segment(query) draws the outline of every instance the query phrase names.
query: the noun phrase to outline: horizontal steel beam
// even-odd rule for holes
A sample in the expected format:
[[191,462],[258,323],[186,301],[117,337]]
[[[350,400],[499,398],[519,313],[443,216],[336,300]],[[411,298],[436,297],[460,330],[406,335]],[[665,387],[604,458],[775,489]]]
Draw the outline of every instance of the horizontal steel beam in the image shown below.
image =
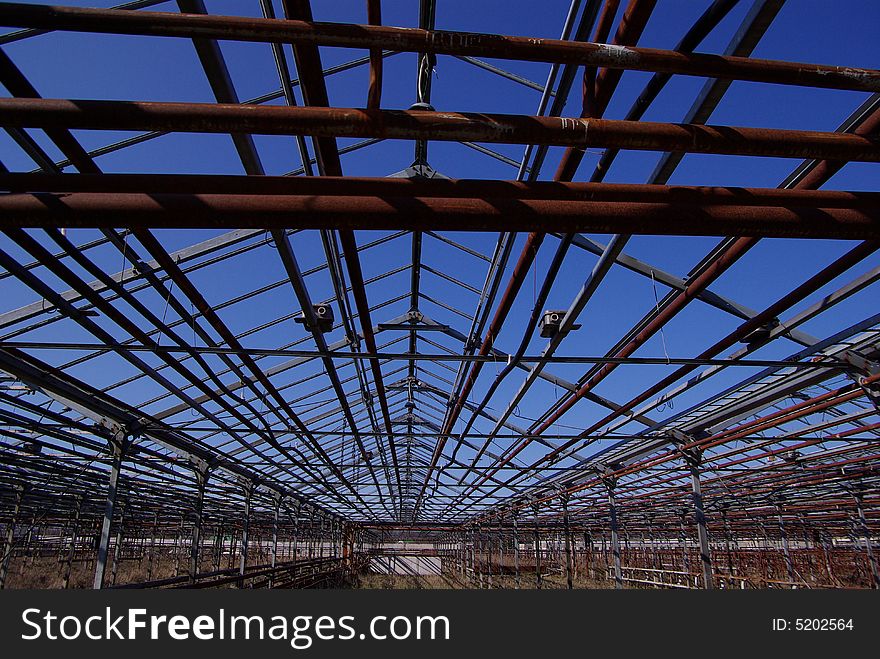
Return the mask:
[[463,32],[440,31],[382,26],[265,19],[261,18],[77,8],[69,7],[0,3],[0,24],[16,27],[86,32],[264,42],[400,51],[581,65],[805,86],[880,92],[880,70],[796,63],[562,40]]
[[704,206],[692,204],[573,201],[490,198],[451,198],[271,195],[208,195],[106,193],[13,193],[0,196],[0,229],[19,227],[73,227],[226,228],[265,228],[381,230],[390,229],[420,230],[440,227],[449,231],[532,231],[578,233],[623,233],[643,235],[698,235],[867,239],[880,239],[880,213],[877,209],[797,208],[746,206]]
[[880,161],[880,138],[844,133],[646,122],[584,118],[548,117],[518,115],[315,107],[259,106],[224,104],[19,98],[0,99],[0,125],[6,127],[117,130],[152,130],[209,133],[245,133],[420,140],[458,141],[629,149],[639,150],[823,159],[845,161]]
[[[101,343],[82,343],[47,341],[0,341],[0,349],[84,351],[99,351],[111,348],[125,349],[130,351],[172,354],[203,354],[226,355],[279,356],[312,359],[322,358],[352,360],[394,360],[439,362],[498,363],[498,358],[493,355],[432,354],[401,352],[363,352],[326,349],[310,350],[279,349],[252,347],[231,348],[215,346],[203,347],[181,346],[145,346]],[[523,355],[517,360],[525,364],[539,362],[573,364],[663,365],[715,365],[727,367],[783,367],[813,370],[832,369],[846,370],[849,366],[848,362],[841,360],[830,360],[818,362],[802,362],[790,360],[668,357],[614,357],[581,355],[566,356]],[[411,389],[407,384],[395,387],[400,390]],[[424,325],[415,329],[427,329]],[[379,324],[379,329],[388,329]]]
[[862,192],[768,188],[677,186],[634,184],[463,179],[415,179],[376,177],[318,177],[146,174],[78,174],[0,173],[0,190],[6,192],[61,193],[66,192],[172,194],[346,196],[461,198],[490,198],[569,201],[696,204],[705,205],[808,207],[875,209],[880,207],[880,192]]

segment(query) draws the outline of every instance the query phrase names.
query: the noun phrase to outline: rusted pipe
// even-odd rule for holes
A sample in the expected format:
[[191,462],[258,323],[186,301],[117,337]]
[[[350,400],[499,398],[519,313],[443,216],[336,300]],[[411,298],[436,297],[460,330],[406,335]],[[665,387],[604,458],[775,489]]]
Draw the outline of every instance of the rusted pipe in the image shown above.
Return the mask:
[[110,130],[163,130],[204,133],[304,134],[320,137],[354,137],[477,142],[588,147],[611,147],[629,149],[879,162],[880,142],[874,137],[842,133],[662,123],[582,118],[537,117],[516,115],[314,107],[254,106],[231,104],[157,103],[152,102],[0,98],[0,126]]
[[[389,229],[422,230],[439,227],[451,231],[529,231],[575,233],[624,233],[636,235],[662,235],[791,237],[871,240],[880,238],[880,213],[877,209],[756,207],[750,206],[704,206],[688,204],[569,201],[490,198],[486,199],[398,197],[386,198],[355,196],[215,195],[84,193],[42,194],[17,193],[0,195],[0,228],[73,227],[226,228],[384,230]],[[691,287],[682,294],[687,298],[695,293]]]
[[247,17],[217,16],[138,11],[127,11],[6,3],[0,3],[0,24],[13,27],[120,34],[180,37],[329,46],[455,55],[573,64],[784,84],[865,91],[880,91],[880,71],[859,68],[773,61],[717,55],[680,53],[674,51],[538,38],[377,26],[290,20],[281,21]]
[[[372,48],[370,51],[370,77],[367,107],[370,109],[379,109],[381,102],[382,83],[383,69],[382,48]],[[381,11],[381,0],[367,0],[367,4],[368,24],[378,26],[382,24]]]
[[373,196],[381,198],[471,198],[556,201],[659,203],[710,206],[727,206],[874,209],[880,207],[880,193],[831,190],[756,188],[536,181],[532,182],[473,179],[415,179],[374,177],[310,177],[166,174],[80,174],[2,173],[0,177],[0,190],[8,192],[57,193],[78,192],[105,193],[326,196]]
[[[601,116],[601,112],[595,112],[595,104],[596,80],[599,69],[595,66],[585,66],[582,81],[582,116]],[[605,0],[600,14],[597,20],[593,36],[593,43],[606,43],[620,4],[620,0]]]

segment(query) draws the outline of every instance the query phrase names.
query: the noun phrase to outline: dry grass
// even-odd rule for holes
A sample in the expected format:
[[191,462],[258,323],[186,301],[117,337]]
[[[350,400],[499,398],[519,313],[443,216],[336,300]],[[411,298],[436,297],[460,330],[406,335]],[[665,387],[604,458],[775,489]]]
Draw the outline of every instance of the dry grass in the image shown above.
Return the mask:
[[461,589],[465,587],[460,581],[445,576],[431,575],[405,575],[383,574],[365,574],[358,576],[356,581],[351,588],[360,589]]
[[[55,555],[35,557],[15,557],[11,564],[6,587],[12,589],[62,589],[65,563]],[[122,560],[118,565],[116,583],[119,584],[147,581],[149,573],[149,561],[146,557],[141,560],[133,559]],[[95,570],[94,562],[89,560],[80,560],[72,563],[69,588],[92,588]],[[155,557],[150,579],[155,580],[177,576],[176,560],[172,555],[162,554]],[[188,559],[182,558],[180,564],[181,575],[188,569]],[[111,566],[109,560],[105,577],[107,585],[111,579]],[[210,561],[205,561],[201,568],[211,570]]]

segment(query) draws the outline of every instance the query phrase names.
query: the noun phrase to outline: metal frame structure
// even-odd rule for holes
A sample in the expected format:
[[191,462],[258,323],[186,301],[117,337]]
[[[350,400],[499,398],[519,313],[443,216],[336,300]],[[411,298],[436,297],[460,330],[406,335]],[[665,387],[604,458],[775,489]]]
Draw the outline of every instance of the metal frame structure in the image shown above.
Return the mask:
[[[880,70],[750,58],[783,6],[782,0],[714,0],[669,50],[639,47],[657,1],[571,0],[559,40],[436,30],[436,2],[420,0],[417,28],[385,26],[379,0],[366,2],[365,24],[315,22],[309,0],[253,2],[253,18],[209,14],[203,0],[178,0],[176,9],[151,0],[98,9],[0,3],[0,24],[15,29],[0,36],[0,127],[35,167],[10,171],[0,151],[0,291],[0,408],[0,501],[4,528],[0,588],[36,561],[52,574],[46,585],[67,588],[74,565],[85,563],[93,587],[340,586],[368,567],[370,554],[405,555],[387,542],[417,538],[443,559],[444,572],[478,587],[573,587],[576,582],[703,588],[880,586],[874,543],[880,518],[880,320],[879,305],[880,192],[819,189],[850,162],[880,162]],[[64,31],[189,40],[216,102],[196,103],[44,98],[13,57],[16,44],[50,41]],[[833,132],[710,125],[709,120],[734,81],[860,92],[861,101]],[[851,240],[765,308],[751,309],[717,285],[765,239]],[[180,133],[221,134],[233,144],[243,175],[106,173],[101,159]],[[445,57],[540,95],[536,111],[513,114],[455,112],[432,95],[433,71]],[[674,170],[688,153],[796,159],[778,188],[669,186]],[[654,290],[654,302],[601,354],[575,331],[619,272]],[[221,44],[256,43],[270,48],[279,88],[242,102]],[[657,235],[719,237],[686,274],[675,274],[628,250],[636,237]],[[462,145],[475,157],[510,167],[512,180],[450,179],[431,168],[428,148],[436,141]],[[684,357],[639,353],[696,306],[717,315],[706,342]],[[415,143],[413,164],[392,176],[344,176],[343,155],[377,149],[391,139]],[[642,121],[652,104],[676,75],[706,78],[681,124]],[[415,105],[396,111],[382,103],[389,63],[415,54]],[[633,150],[662,153],[645,184],[604,182],[616,158]],[[544,312],[574,262],[583,281],[549,339],[535,337]],[[364,108],[332,107],[327,82],[357,69],[369,69]],[[259,140],[292,138],[301,166],[283,175],[267,175]],[[622,119],[604,118],[627,70],[652,74]],[[695,52],[731,16],[741,21],[724,53]],[[599,385],[623,371],[638,382],[623,399]],[[503,61],[544,63],[547,82],[536,83]],[[86,148],[82,130],[133,132],[118,140]],[[334,47],[360,50],[357,59],[324,68],[321,55]],[[831,322],[841,305],[859,318],[845,326]],[[328,330],[314,309],[331,306],[337,316]],[[597,148],[601,154],[585,178],[581,164]],[[565,108],[582,86],[579,115]],[[552,180],[541,171],[559,156]],[[817,337],[802,326],[834,328]],[[238,271],[257,272],[243,288]],[[526,145],[519,160],[506,145]]]

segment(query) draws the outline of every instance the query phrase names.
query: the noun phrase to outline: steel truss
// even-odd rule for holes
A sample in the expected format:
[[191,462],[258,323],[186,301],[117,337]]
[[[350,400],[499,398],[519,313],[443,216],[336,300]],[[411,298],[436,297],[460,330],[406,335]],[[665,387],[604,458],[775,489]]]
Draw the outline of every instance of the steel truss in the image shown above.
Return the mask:
[[[880,192],[822,189],[848,162],[880,162],[880,70],[751,58],[783,2],[714,0],[669,50],[638,46],[657,1],[617,1],[571,0],[559,40],[438,30],[436,2],[421,0],[418,27],[384,26],[379,0],[369,0],[364,25],[314,21],[309,0],[260,1],[252,17],[212,16],[201,0],[178,0],[179,12],[157,11],[149,0],[106,10],[0,3],[0,24],[19,29],[0,36],[0,119],[11,153],[0,152],[0,290],[9,290],[0,309],[0,503],[4,527],[0,588],[37,563],[51,586],[200,587],[312,587],[350,584],[377,557],[411,555],[387,548],[397,538],[417,539],[460,584],[482,587],[571,587],[581,582],[677,587],[880,587],[874,542],[880,517],[880,315],[877,311]],[[160,48],[171,38],[191,40],[213,102],[43,98],[17,55],[16,44],[50,44],[62,32],[147,36]],[[711,125],[710,117],[735,81],[861,93],[860,104],[833,131]],[[765,258],[769,239],[850,240],[764,308],[754,309],[721,291],[738,263]],[[180,133],[226,135],[241,163],[242,175],[107,173],[106,159]],[[447,59],[517,89],[541,93],[536,109],[502,113],[458,112],[434,93],[431,73]],[[687,153],[797,159],[778,187],[705,187],[668,184]],[[278,88],[241,101],[221,41],[268,47]],[[684,275],[666,271],[636,248],[640,236],[720,237]],[[506,180],[450,179],[430,167],[430,144],[465,145],[469,156],[517,171]],[[654,101],[677,75],[707,79],[680,123],[642,121]],[[415,142],[414,160],[370,177],[343,175],[343,155],[381,152],[391,139]],[[654,301],[640,316],[596,302],[619,276],[653,289]],[[687,354],[645,354],[684,318],[707,318],[703,343]],[[604,182],[616,158],[639,150],[662,154],[646,184]],[[416,103],[404,111],[386,106],[391,65],[415,54]],[[636,319],[609,345],[578,341],[577,327],[601,313]],[[328,83],[368,68],[364,108],[334,107]],[[535,338],[542,317],[573,271],[584,279],[547,340]],[[604,118],[627,70],[652,73],[627,114]],[[266,140],[292,137],[298,160],[285,175],[267,175]],[[722,54],[694,52],[734,16],[741,23]],[[87,148],[81,131],[134,131],[133,135]],[[321,56],[337,46],[362,51],[357,59],[324,68]],[[546,83],[529,80],[520,62],[548,64]],[[565,107],[583,66],[581,113]],[[600,155],[584,182],[573,181],[591,149]],[[323,304],[336,312],[329,328],[318,313]],[[552,181],[541,170],[559,155]]]

